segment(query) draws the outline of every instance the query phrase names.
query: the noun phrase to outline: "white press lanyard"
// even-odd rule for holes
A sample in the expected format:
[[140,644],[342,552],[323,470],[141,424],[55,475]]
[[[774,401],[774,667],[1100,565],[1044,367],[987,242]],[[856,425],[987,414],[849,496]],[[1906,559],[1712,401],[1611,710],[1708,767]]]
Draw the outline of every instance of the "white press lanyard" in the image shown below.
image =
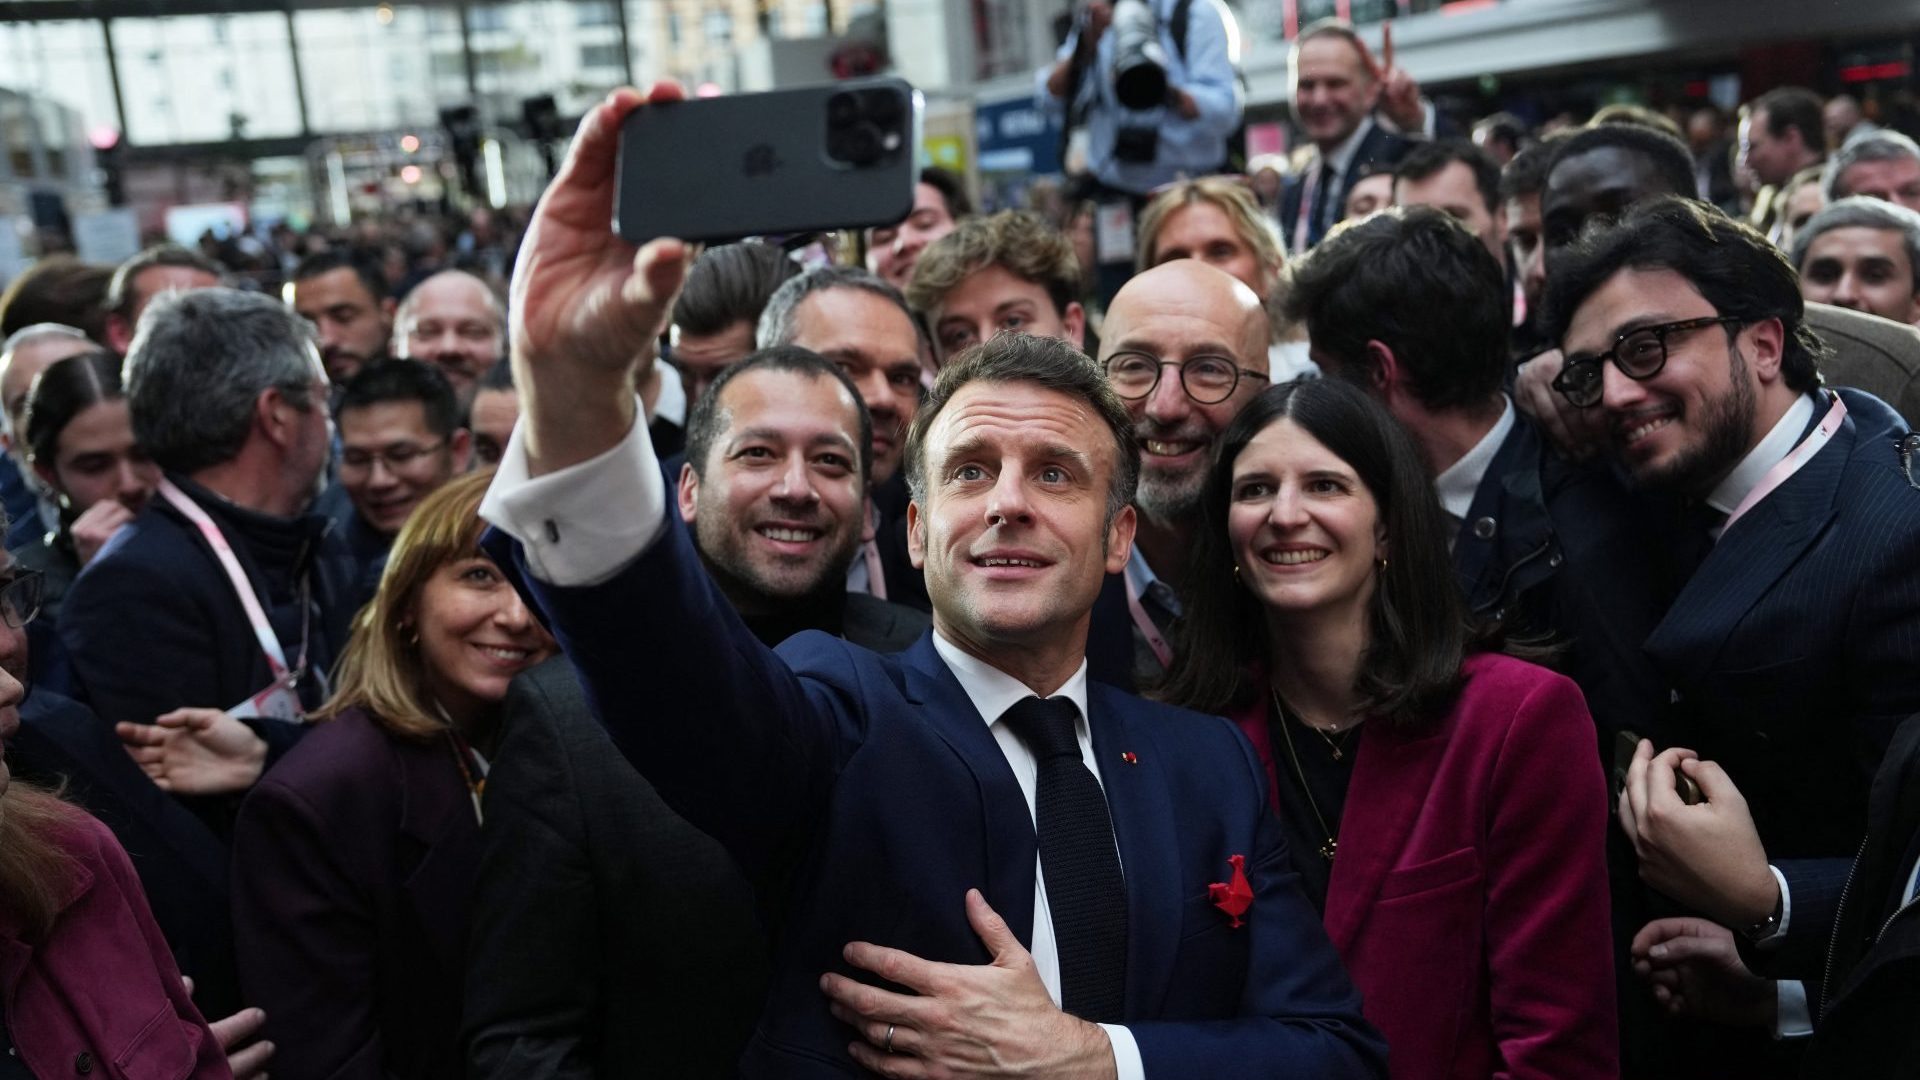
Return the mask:
[[1847,413],[1846,404],[1835,394],[1833,405],[1815,428],[1788,456],[1773,467],[1729,515],[1721,531],[1722,537],[1734,523],[1767,495],[1779,487],[1798,471],[1822,448],[1828,443],[1843,421]]
[[238,718],[260,717],[295,722],[303,720],[304,711],[295,689],[306,668],[310,601],[304,581],[302,588],[302,641],[297,665],[290,668],[281,645],[252,586],[223,533],[201,507],[164,477],[158,486],[159,494],[199,530],[211,547],[244,610],[274,678],[267,687],[225,711]]

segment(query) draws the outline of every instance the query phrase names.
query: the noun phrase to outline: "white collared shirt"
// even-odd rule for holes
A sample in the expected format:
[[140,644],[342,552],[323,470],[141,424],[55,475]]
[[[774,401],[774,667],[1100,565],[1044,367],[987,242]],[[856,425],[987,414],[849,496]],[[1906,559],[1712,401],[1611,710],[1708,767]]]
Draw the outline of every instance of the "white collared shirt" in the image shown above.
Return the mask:
[[1512,401],[1503,394],[1503,411],[1496,423],[1465,455],[1439,474],[1435,481],[1435,490],[1443,509],[1458,522],[1464,522],[1471,510],[1474,497],[1499,449],[1515,426],[1516,414]]
[[[1707,505],[1729,516],[1762,481],[1770,470],[1790,454],[1813,419],[1815,407],[1814,399],[1809,395],[1801,395],[1774,426],[1713,490],[1706,498]],[[1715,540],[1720,535],[1716,529]]]
[[[541,580],[559,586],[585,586],[607,581],[650,548],[666,530],[667,498],[663,479],[644,421],[635,424],[620,444],[594,458],[540,477],[531,477],[524,442],[525,424],[516,426],[480,510],[483,517],[522,544],[529,568]],[[1032,816],[1036,803],[1037,764],[1031,752],[999,719],[1013,703],[1034,693],[1017,680],[965,654],[936,634],[934,645],[990,728],[1015,774]],[[1038,972],[1056,1006],[1061,1000],[1058,950],[1036,855],[1035,918],[1031,952]],[[1102,1024],[1112,1044],[1118,1080],[1145,1080],[1144,1065],[1132,1033],[1123,1026]],[[1076,730],[1084,761],[1098,780],[1087,721],[1086,663],[1054,694],[1074,701],[1081,715]]]
[[656,367],[660,375],[660,389],[656,399],[653,412],[648,421],[665,420],[681,428],[686,427],[689,404],[682,379],[678,371],[672,364],[657,362]]

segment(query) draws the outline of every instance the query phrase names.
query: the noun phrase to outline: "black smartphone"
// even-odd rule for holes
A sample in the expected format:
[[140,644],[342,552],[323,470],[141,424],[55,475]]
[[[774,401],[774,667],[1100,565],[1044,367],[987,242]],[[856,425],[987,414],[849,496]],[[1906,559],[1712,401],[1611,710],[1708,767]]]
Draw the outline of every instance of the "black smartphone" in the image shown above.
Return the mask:
[[660,237],[716,243],[752,236],[769,236],[895,224],[910,215],[917,180],[922,98],[907,82],[896,78],[871,78],[763,93],[702,98],[642,107],[629,116],[622,129],[614,230],[636,245]]
[[[1630,731],[1621,731],[1616,736],[1612,776],[1614,797],[1617,798],[1626,785],[1627,776],[1641,737]],[[1676,770],[1676,792],[1685,805],[1697,805],[1705,801],[1704,796],[1696,781]]]

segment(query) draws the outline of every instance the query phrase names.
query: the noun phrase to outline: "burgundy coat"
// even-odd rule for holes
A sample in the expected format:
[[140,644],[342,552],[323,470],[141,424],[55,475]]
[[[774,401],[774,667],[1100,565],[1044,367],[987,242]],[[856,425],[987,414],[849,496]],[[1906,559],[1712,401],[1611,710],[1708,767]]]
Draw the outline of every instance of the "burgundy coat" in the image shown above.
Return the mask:
[[58,838],[72,859],[60,896],[60,911],[45,940],[26,941],[15,913],[0,911],[0,994],[4,994],[6,1022],[21,1060],[36,1077],[87,1076],[109,1080],[231,1080],[227,1061],[207,1024],[187,994],[172,955],[154,919],[129,859],[104,825],[76,808]]
[[[1618,1077],[1615,997],[1604,845],[1610,807],[1590,716],[1577,686],[1560,675],[1510,657],[1476,653],[1464,662],[1465,685],[1453,708],[1438,723],[1407,732],[1376,722],[1364,726],[1341,821],[1325,916],[1326,929],[1363,998],[1364,1015],[1386,1035],[1393,1080],[1486,1080],[1491,1077],[1581,1080]],[[1233,716],[1278,781],[1263,701]]]

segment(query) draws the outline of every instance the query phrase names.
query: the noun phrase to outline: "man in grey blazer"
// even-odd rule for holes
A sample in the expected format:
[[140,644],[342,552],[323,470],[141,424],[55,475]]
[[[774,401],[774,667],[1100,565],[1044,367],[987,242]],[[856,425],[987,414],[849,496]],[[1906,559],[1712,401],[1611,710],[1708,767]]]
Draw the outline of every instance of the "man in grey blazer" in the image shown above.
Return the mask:
[[[674,814],[623,757],[593,715],[571,666],[559,659],[517,678],[507,698],[503,739],[487,785],[482,859],[467,983],[466,1022],[472,1077],[729,1076],[761,1006],[768,976],[766,944],[749,882],[718,843]],[[869,421],[856,391],[833,364],[804,349],[782,347],[757,353],[722,374],[689,418],[687,460],[678,478],[678,505],[710,573],[756,635],[770,646],[803,629],[824,629],[876,651],[897,651],[913,643],[929,625],[925,613],[844,589],[846,566],[860,546],[870,454]]]

